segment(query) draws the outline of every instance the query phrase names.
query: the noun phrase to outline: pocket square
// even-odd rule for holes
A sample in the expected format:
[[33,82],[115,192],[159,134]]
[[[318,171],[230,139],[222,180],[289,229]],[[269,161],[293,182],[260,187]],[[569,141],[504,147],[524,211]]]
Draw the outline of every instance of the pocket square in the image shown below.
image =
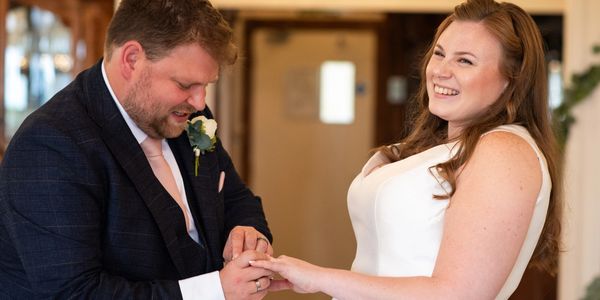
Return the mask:
[[223,189],[225,177],[225,173],[226,172],[222,171],[220,172],[220,176],[218,184],[218,192],[221,192],[222,188]]

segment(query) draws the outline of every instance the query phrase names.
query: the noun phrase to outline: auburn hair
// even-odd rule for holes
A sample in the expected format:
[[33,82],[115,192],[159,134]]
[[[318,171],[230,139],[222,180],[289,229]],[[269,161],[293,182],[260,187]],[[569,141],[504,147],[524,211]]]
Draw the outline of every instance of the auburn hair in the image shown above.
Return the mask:
[[418,105],[416,119],[410,134],[396,145],[382,147],[378,149],[392,161],[397,161],[425,150],[437,145],[449,142],[447,122],[429,112],[425,71],[439,37],[450,24],[455,21],[480,22],[501,43],[503,56],[500,64],[500,72],[508,81],[508,85],[498,99],[478,118],[471,121],[452,141],[458,141],[456,155],[446,162],[433,166],[453,188],[447,195],[433,195],[439,199],[450,199],[456,189],[457,172],[471,157],[482,134],[501,125],[516,124],[523,126],[528,130],[546,159],[552,183],[552,189],[545,223],[530,264],[556,275],[558,254],[560,247],[561,217],[562,211],[560,166],[558,146],[552,128],[548,103],[548,95],[546,65],[542,38],[540,32],[533,19],[522,8],[510,3],[499,3],[492,0],[469,0],[455,7],[454,11],[438,27],[431,45],[423,57],[420,70],[420,85],[413,99]]

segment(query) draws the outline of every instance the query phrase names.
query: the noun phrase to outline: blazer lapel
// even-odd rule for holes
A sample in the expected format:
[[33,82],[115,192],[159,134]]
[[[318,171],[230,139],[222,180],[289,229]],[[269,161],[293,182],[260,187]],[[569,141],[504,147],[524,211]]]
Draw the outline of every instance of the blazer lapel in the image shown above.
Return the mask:
[[102,138],[133,184],[148,207],[158,226],[172,260],[178,271],[183,278],[191,276],[181,252],[181,245],[185,237],[189,238],[185,229],[185,223],[178,205],[163,187],[155,176],[147,160],[140,147],[114,102],[103,80],[101,72],[101,61],[87,74],[84,86],[88,101],[87,105],[89,115],[98,125],[101,129]]

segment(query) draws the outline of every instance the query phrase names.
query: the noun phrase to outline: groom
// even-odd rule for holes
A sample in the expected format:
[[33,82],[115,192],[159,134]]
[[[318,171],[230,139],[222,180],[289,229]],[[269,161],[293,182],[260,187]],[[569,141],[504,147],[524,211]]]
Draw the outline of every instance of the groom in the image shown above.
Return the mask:
[[[184,129],[189,118],[199,112],[210,119],[212,114],[205,106],[206,86],[217,81],[221,66],[234,63],[236,56],[230,27],[207,0],[122,0],[108,30],[104,59],[80,74],[73,82],[27,118],[11,141],[0,169],[0,299],[72,298],[93,299],[256,299],[264,297],[271,272],[249,266],[248,261],[264,259],[274,251],[270,245],[271,238],[260,200],[243,183],[219,141],[201,155],[196,175],[195,155]],[[155,145],[154,152],[146,151],[149,144]]]

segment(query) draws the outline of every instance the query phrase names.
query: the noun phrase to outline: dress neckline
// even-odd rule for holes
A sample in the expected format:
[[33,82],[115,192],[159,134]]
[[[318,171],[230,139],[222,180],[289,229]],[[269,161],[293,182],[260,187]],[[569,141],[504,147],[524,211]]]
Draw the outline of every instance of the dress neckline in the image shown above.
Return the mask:
[[446,147],[450,152],[457,142],[455,141],[447,143],[434,146],[428,149],[405,158],[397,161],[392,161],[384,155],[381,151],[377,151],[365,164],[362,169],[360,173],[363,179],[368,177],[384,168],[400,163],[404,162],[416,156],[431,152],[441,147]]

